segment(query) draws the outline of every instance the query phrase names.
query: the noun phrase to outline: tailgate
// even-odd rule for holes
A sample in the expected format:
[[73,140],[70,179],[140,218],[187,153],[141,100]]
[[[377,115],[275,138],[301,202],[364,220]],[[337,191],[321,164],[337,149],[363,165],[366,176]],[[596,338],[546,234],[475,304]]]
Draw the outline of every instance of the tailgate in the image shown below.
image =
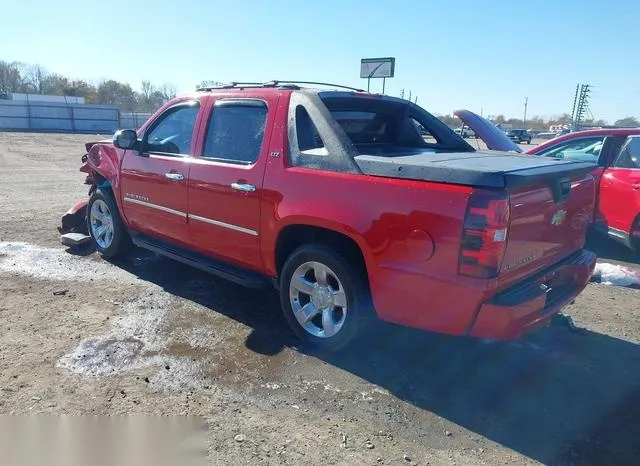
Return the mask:
[[511,219],[507,245],[501,271],[501,282],[515,280],[549,266],[579,250],[584,246],[586,231],[591,220],[595,201],[595,183],[591,174],[585,174],[583,169],[572,170],[568,167],[554,175],[535,179],[530,183],[514,187],[509,189],[511,212]]

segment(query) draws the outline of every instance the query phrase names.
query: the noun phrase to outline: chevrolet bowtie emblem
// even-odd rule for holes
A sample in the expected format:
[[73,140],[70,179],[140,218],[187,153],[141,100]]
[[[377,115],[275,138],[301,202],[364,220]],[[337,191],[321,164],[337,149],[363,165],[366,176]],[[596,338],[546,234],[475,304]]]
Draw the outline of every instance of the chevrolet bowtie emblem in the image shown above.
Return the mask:
[[566,217],[567,212],[566,211],[561,209],[556,212],[553,216],[551,220],[551,224],[555,226],[557,226],[561,225],[564,221]]

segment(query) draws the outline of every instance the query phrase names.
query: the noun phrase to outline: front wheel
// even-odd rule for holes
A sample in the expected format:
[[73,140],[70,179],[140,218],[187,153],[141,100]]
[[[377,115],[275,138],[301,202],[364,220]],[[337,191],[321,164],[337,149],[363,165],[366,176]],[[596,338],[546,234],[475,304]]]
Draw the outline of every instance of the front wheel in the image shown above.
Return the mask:
[[280,296],[284,314],[292,330],[306,343],[319,349],[333,351],[340,349],[355,337],[362,322],[365,311],[362,307],[366,305],[368,295],[362,274],[355,269],[340,255],[331,249],[321,245],[306,245],[295,250],[287,260],[282,270],[280,281]]
[[87,225],[90,236],[97,251],[104,257],[111,258],[115,257],[124,252],[128,238],[127,233],[122,222],[115,202],[110,192],[97,189],[91,197],[87,206]]

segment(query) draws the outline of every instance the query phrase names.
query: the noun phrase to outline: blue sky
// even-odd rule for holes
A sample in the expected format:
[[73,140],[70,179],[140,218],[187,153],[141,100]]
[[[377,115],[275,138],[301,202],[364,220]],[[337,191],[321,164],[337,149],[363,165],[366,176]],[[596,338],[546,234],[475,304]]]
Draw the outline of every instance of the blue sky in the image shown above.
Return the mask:
[[[142,79],[175,84],[180,92],[190,91],[201,79],[258,81],[276,79],[319,80],[366,87],[366,81],[358,78],[361,57],[396,56],[396,77],[387,81],[386,92],[396,96],[403,87],[418,96],[418,104],[435,113],[449,113],[458,108],[522,117],[525,96],[529,98],[528,116],[570,113],[577,82],[594,85],[591,109],[595,117],[611,121],[629,115],[640,116],[640,61],[638,57],[640,4],[637,0],[614,0],[603,2],[573,0],[520,2],[491,0],[400,0],[379,2],[354,0],[293,1],[137,0],[107,0],[101,8],[96,1],[3,0],[0,34],[0,59],[43,64],[48,70],[96,82],[106,77],[129,82],[136,89]],[[381,90],[381,81],[372,82],[372,90]]]

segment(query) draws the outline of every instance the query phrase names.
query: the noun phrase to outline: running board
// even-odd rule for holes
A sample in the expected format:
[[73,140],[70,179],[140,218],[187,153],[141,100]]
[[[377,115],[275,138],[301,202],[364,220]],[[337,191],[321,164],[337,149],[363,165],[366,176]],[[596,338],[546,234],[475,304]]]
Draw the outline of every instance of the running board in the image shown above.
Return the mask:
[[139,234],[132,234],[131,237],[133,243],[137,246],[159,254],[211,274],[249,288],[260,289],[270,287],[272,283],[270,279],[262,274],[220,261],[211,258],[202,254],[188,250],[162,240]]

